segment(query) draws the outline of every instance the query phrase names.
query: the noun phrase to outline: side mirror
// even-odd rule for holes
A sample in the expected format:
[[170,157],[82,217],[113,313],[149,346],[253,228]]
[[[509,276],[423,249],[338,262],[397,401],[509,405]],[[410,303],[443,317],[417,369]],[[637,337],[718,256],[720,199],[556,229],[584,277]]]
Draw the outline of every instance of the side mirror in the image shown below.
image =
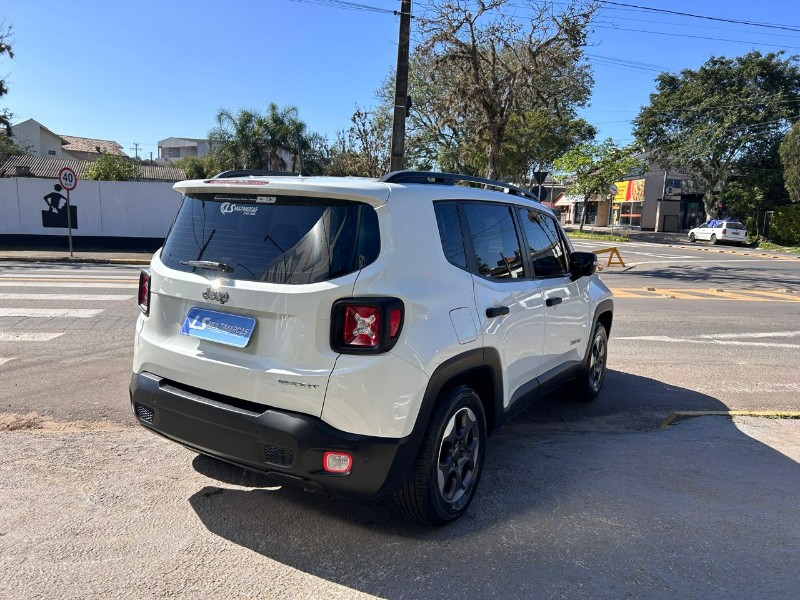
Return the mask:
[[573,281],[578,279],[578,278],[591,275],[595,273],[597,268],[598,262],[597,255],[590,252],[573,252],[570,256],[571,273]]

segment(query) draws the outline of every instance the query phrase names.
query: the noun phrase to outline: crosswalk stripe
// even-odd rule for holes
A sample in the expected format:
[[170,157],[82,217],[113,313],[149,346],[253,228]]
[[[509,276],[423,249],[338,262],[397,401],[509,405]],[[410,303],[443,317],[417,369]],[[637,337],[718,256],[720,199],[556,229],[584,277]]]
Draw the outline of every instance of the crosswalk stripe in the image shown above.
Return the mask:
[[106,295],[74,294],[27,294],[5,293],[0,293],[0,300],[26,300],[37,301],[60,300],[83,301],[125,301],[133,299],[133,296],[127,295]]
[[16,359],[14,357],[8,358],[4,358],[0,357],[0,366],[1,366],[5,363],[11,361]]
[[17,308],[16,308],[0,308],[0,318],[5,317],[24,317],[47,318],[65,317],[76,318],[90,318],[98,315],[104,311],[104,309],[64,309],[60,308],[56,309]]
[[66,332],[21,332],[17,333],[11,332],[0,332],[0,342],[46,342],[61,336]]
[[49,282],[13,281],[15,282],[4,281],[0,277],[0,287],[34,287],[41,288],[45,287],[50,288],[93,288],[116,289],[138,289],[138,283],[109,283],[105,280],[100,282],[85,280]]

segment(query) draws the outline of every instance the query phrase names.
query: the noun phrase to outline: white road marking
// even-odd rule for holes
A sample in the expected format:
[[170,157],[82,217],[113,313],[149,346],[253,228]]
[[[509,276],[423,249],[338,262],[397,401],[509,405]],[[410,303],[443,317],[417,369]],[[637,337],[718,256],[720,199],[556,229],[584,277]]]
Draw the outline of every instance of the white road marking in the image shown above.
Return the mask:
[[9,358],[4,358],[0,357],[0,366],[1,366],[5,363],[17,359],[13,357]]
[[36,301],[59,300],[88,301],[125,301],[133,299],[135,296],[125,295],[99,295],[77,294],[27,294],[5,293],[0,293],[0,300],[27,300]]
[[0,280],[12,281],[17,279],[26,280],[51,280],[55,281],[66,280],[80,280],[84,279],[95,280],[103,280],[138,281],[138,275],[135,277],[124,275],[117,275],[105,274],[105,276],[99,275],[89,275],[81,276],[80,274],[64,275],[56,275],[54,274],[48,275],[36,273],[15,274],[8,274],[0,275]]
[[800,331],[785,331],[781,332],[746,333],[706,334],[699,336],[703,338],[727,339],[746,338],[761,338],[784,337],[791,337],[800,336]]
[[61,281],[55,282],[51,281],[47,282],[29,281],[3,281],[0,277],[0,287],[34,287],[41,288],[45,287],[50,288],[94,288],[117,289],[138,289],[138,283],[110,283],[90,281],[71,281],[65,282]]
[[[733,259],[729,258],[725,259],[710,260],[700,259],[689,258],[680,260],[683,262],[694,264],[707,263],[713,263],[717,264],[722,263],[736,263],[740,262],[745,263],[749,263],[768,262],[775,263],[778,259],[751,259],[747,258],[743,259]],[[659,261],[627,262],[625,263],[629,266],[646,265],[653,264],[674,264],[676,260],[660,260]],[[626,256],[622,252],[623,257]]]
[[0,332],[0,342],[46,342],[61,336],[67,332],[21,332],[17,333],[11,332]]
[[788,344],[765,342],[754,342],[731,340],[698,339],[686,338],[674,338],[667,336],[632,336],[628,337],[615,337],[614,340],[625,340],[674,343],[693,344],[706,344],[719,345],[742,346],[771,348],[800,349],[800,344]]
[[104,309],[46,309],[24,308],[0,308],[0,318],[5,317],[23,317],[46,318],[66,317],[71,318],[90,318],[98,315],[104,311]]

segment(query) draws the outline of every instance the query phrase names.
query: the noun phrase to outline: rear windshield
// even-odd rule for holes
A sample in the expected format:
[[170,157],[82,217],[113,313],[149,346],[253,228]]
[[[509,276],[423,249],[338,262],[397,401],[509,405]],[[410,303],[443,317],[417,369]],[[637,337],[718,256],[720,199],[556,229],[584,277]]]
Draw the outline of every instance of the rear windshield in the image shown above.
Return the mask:
[[746,230],[745,226],[741,223],[737,222],[728,222],[724,223],[724,227],[726,227],[730,229],[739,230]]
[[234,270],[226,276],[236,279],[286,284],[305,284],[324,281],[354,272],[375,260],[379,251],[379,240],[377,216],[372,206],[362,203],[292,196],[258,196],[200,194],[185,197],[162,250],[161,260],[169,267],[180,271],[214,273],[206,268],[182,264],[188,261],[209,261],[226,265]]

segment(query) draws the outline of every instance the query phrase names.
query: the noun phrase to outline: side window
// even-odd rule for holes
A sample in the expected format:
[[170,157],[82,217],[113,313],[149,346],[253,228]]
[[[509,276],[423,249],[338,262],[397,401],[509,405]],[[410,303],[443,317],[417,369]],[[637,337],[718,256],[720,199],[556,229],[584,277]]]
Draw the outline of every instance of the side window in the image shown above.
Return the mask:
[[466,256],[463,238],[458,213],[457,204],[454,202],[437,202],[434,206],[444,253],[448,261],[462,269],[467,270]]
[[516,279],[524,276],[521,252],[511,207],[503,205],[472,203],[462,203],[465,212],[477,263],[477,275],[495,279]]
[[533,210],[522,208],[519,211],[520,220],[528,241],[531,260],[534,270],[534,276],[539,277],[559,276],[568,273],[568,264],[566,254],[562,245],[555,222],[547,216]]

